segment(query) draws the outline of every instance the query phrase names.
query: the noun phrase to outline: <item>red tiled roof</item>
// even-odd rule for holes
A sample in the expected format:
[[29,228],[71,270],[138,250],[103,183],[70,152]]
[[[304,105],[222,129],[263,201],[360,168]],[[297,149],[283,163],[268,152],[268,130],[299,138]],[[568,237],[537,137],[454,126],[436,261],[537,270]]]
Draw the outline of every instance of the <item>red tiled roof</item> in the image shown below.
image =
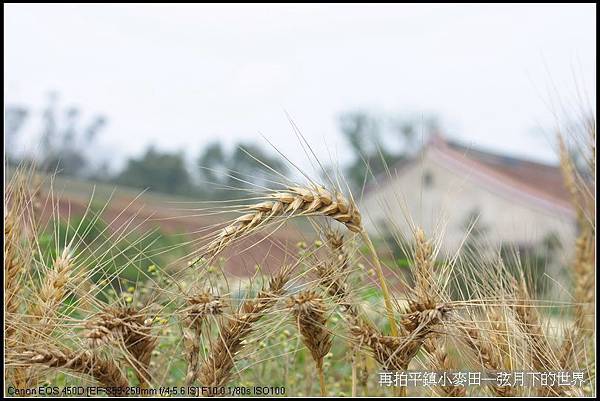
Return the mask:
[[[460,166],[477,172],[479,177],[486,177],[486,183],[506,189],[509,188],[513,194],[523,194],[531,199],[538,198],[547,205],[553,205],[563,210],[571,210],[568,191],[564,184],[560,167],[556,165],[550,165],[491,152],[463,145],[457,142],[448,140],[439,135],[434,135],[429,141],[425,148],[411,162],[404,161],[389,169],[399,175],[407,166],[419,160],[427,149],[432,148],[445,158],[452,161],[451,165]],[[373,191],[386,180],[378,180],[380,184],[368,187],[366,192]]]
[[565,186],[560,167],[557,165],[550,165],[532,161],[485,151],[464,146],[455,142],[447,141],[446,143],[449,148],[461,153],[465,157],[483,165],[492,170],[497,174],[509,181],[545,195],[560,203],[569,203],[569,193]]

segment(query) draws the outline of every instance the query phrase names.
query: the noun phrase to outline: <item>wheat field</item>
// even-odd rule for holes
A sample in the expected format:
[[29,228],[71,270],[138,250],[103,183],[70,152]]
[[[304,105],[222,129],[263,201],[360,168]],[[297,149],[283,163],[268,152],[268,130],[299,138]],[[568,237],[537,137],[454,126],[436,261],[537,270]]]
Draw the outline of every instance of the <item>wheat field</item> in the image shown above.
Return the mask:
[[[225,216],[227,221],[199,228],[194,238],[155,247],[153,233],[141,223],[135,206],[125,206],[122,215],[100,226],[101,214],[89,203],[83,219],[74,219],[59,206],[59,192],[43,189],[33,168],[21,167],[6,185],[4,204],[4,355],[5,395],[10,396],[410,396],[595,396],[595,190],[588,177],[595,177],[595,121],[579,139],[588,174],[582,178],[565,146],[566,134],[559,134],[561,165],[577,217],[578,235],[569,269],[569,302],[537,297],[536,284],[515,251],[516,270],[475,246],[462,246],[449,256],[440,254],[444,231],[428,233],[413,225],[409,239],[396,232],[394,238],[410,259],[406,273],[391,269],[384,243],[366,232],[356,200],[337,179],[325,184],[289,182],[282,177],[270,191],[255,191],[240,203],[227,201],[193,209],[194,215]],[[462,372],[496,377],[499,372],[564,372],[583,375],[582,381],[544,381],[535,386],[521,386],[495,379],[478,384],[457,381],[401,386],[399,372]],[[247,258],[246,277],[232,277],[223,267],[228,258],[255,247],[260,241],[264,259]],[[303,242],[284,243],[273,235],[296,220],[306,225]],[[147,261],[173,252],[177,255],[161,266]],[[262,266],[269,257],[276,270]]]

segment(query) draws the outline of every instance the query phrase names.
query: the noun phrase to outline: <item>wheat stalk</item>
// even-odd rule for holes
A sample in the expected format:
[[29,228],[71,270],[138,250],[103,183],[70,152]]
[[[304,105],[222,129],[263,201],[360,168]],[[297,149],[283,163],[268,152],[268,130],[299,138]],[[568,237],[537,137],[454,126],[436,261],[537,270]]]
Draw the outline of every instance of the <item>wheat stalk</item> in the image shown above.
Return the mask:
[[56,317],[58,310],[64,299],[67,293],[67,289],[73,268],[73,256],[68,247],[64,247],[62,254],[56,258],[53,264],[52,269],[48,270],[42,283],[36,295],[37,301],[32,303],[29,314],[35,324],[39,325],[39,329],[35,334],[43,337],[50,335],[56,326]]
[[[489,340],[481,339],[480,330],[475,324],[470,325],[466,323],[462,330],[464,334],[464,338],[467,345],[475,354],[480,365],[486,369],[493,372],[500,371],[503,369],[502,361],[497,352],[497,348],[494,347]],[[511,396],[513,395],[514,389],[508,386],[503,386],[491,385],[492,390],[497,396],[504,397]]]
[[[358,319],[359,315],[359,307],[350,300],[347,281],[349,270],[350,259],[344,247],[344,240],[343,235],[336,231],[328,229],[324,232],[327,246],[331,252],[330,259],[324,262],[317,263],[315,269],[319,277],[319,283],[332,298],[336,301],[343,313],[347,314],[352,321]],[[357,383],[359,379],[359,369],[357,357],[358,347],[353,346],[351,359],[352,365],[352,380],[351,393],[353,397],[357,395]]]
[[141,386],[148,386],[151,381],[149,366],[152,353],[157,344],[158,340],[152,333],[152,319],[145,314],[130,307],[123,308],[119,307],[107,307],[103,311],[86,322],[85,326],[86,330],[85,336],[92,348],[111,343],[124,348],[131,358],[125,356],[133,368]]
[[6,327],[5,334],[7,340],[12,341],[13,336],[17,330],[18,324],[16,317],[19,307],[17,300],[18,294],[21,287],[19,282],[21,273],[23,270],[23,265],[18,253],[19,245],[18,243],[19,239],[18,233],[19,229],[17,220],[12,209],[9,209],[4,218],[5,225],[4,230],[5,234],[4,249],[4,302],[6,315],[5,316]]
[[285,291],[284,287],[288,281],[293,266],[285,266],[275,275],[271,278],[268,287],[260,291],[256,298],[244,301],[241,306],[240,311],[234,314],[219,331],[219,337],[212,349],[209,356],[200,369],[198,379],[203,386],[214,388],[222,386],[229,380],[237,356],[243,347],[243,342],[255,329],[254,325],[274,306]]
[[410,362],[417,353],[423,343],[431,334],[437,325],[444,321],[452,309],[448,304],[438,304],[434,308],[410,313],[405,315],[401,322],[404,327],[408,328],[409,334],[401,337],[382,335],[375,327],[360,320],[354,321],[351,327],[351,332],[356,340],[362,345],[368,346],[371,350],[375,358],[382,366],[385,370],[407,370]]
[[244,207],[249,212],[236,219],[220,231],[214,240],[208,244],[204,253],[203,257],[213,257],[238,238],[256,231],[277,217],[286,216],[327,216],[345,225],[349,230],[359,233],[363,230],[359,211],[353,201],[348,200],[339,192],[334,194],[319,186],[314,186],[313,188],[289,187],[287,191],[276,192],[270,195],[267,201]]
[[[524,279],[518,283],[514,279],[513,284],[516,290],[517,299],[513,306],[517,320],[522,331],[525,335],[529,346],[532,359],[532,365],[538,371],[543,371],[552,370],[557,371],[561,369],[560,363],[546,336],[542,327],[538,313],[535,307],[532,303]],[[541,396],[556,395],[560,396],[578,394],[578,390],[565,386],[555,386],[542,387],[538,392]]]
[[326,396],[326,390],[323,369],[323,359],[331,349],[332,343],[332,338],[326,327],[326,308],[324,303],[320,297],[315,293],[311,291],[305,291],[296,296],[291,297],[288,305],[291,309],[304,343],[310,351],[312,357],[316,364],[320,382],[321,396]]
[[[439,293],[439,289],[435,286],[434,273],[434,259],[433,246],[427,239],[423,230],[419,227],[415,232],[414,266],[412,270],[415,281],[413,300],[409,302],[409,312],[414,313],[430,309],[442,301]],[[436,335],[431,335],[423,344],[424,348],[431,357],[431,360],[436,370],[445,371],[450,371],[455,370],[456,366],[451,359],[444,346]],[[456,397],[465,396],[466,392],[466,388],[455,386],[440,386],[435,389],[442,395]],[[409,321],[404,326],[410,333],[417,328],[414,323]]]
[[91,352],[85,351],[78,353],[55,347],[46,345],[42,348],[23,351],[18,358],[20,362],[30,366],[39,365],[44,365],[51,368],[55,368],[68,369],[74,372],[90,376],[105,386],[111,388],[123,389],[127,388],[129,384],[126,378],[114,361],[102,358]]
[[189,306],[184,310],[186,325],[183,330],[183,334],[184,346],[186,350],[186,359],[188,363],[187,373],[185,380],[186,386],[190,386],[198,376],[199,362],[200,340],[202,331],[202,327],[206,317],[210,315],[221,315],[223,306],[221,300],[206,292],[203,292],[187,298],[187,302]]
[[379,281],[382,289],[388,318],[392,335],[398,335],[397,328],[393,312],[393,306],[381,264],[374,246],[362,223],[361,215],[353,200],[346,199],[340,192],[333,193],[320,186],[315,185],[311,188],[290,187],[285,191],[279,191],[269,195],[268,200],[243,208],[248,212],[221,229],[214,239],[206,245],[202,257],[211,259],[237,239],[257,231],[277,217],[308,216],[325,216],[333,219],[343,224],[351,231],[360,234],[373,256]]

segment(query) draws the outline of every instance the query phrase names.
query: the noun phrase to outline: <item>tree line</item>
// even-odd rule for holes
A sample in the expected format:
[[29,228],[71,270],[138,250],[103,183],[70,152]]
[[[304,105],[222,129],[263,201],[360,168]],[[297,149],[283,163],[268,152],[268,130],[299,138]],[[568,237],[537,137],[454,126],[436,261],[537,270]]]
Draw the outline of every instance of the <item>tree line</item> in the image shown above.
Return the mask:
[[[120,171],[110,172],[108,159],[99,158],[94,150],[99,136],[108,124],[108,119],[102,115],[95,115],[85,119],[80,109],[73,106],[60,108],[57,95],[52,94],[41,115],[41,131],[39,135],[40,150],[36,156],[26,155],[12,151],[25,125],[35,117],[26,106],[6,105],[5,113],[6,162],[10,164],[34,162],[40,170],[61,175],[111,183],[159,192],[208,198],[222,197],[224,192],[233,193],[263,187],[272,187],[277,178],[273,171],[287,176],[290,171],[289,165],[280,155],[266,149],[257,143],[241,142],[229,150],[217,141],[205,145],[193,162],[189,163],[184,152],[164,151],[150,144],[140,156],[129,157]],[[359,191],[377,175],[384,172],[390,166],[409,157],[419,148],[422,139],[438,130],[438,120],[432,115],[409,115],[397,116],[381,115],[361,110],[341,113],[338,117],[338,127],[350,152],[350,159],[341,169],[352,191]]]

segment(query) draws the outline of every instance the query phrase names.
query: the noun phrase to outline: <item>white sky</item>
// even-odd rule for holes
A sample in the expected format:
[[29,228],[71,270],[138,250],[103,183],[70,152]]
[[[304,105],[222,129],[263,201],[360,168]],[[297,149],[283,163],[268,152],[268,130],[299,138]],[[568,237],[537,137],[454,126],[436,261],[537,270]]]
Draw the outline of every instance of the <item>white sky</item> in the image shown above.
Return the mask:
[[[59,91],[62,105],[76,104],[89,115],[102,112],[110,121],[102,135],[100,149],[110,149],[115,159],[141,151],[150,141],[163,148],[185,150],[191,159],[210,140],[221,139],[230,145],[240,139],[261,140],[260,133],[302,165],[308,164],[284,114],[287,110],[323,160],[343,158],[345,146],[338,131],[336,116],[347,109],[362,108],[378,112],[438,112],[449,136],[483,147],[544,160],[554,158],[548,137],[534,132],[538,127],[552,127],[551,101],[572,107],[576,94],[584,93],[595,108],[596,46],[595,5],[222,5],[11,5],[5,5],[5,103],[28,105],[39,114],[51,90]],[[31,122],[25,129],[30,135],[40,129]]]

